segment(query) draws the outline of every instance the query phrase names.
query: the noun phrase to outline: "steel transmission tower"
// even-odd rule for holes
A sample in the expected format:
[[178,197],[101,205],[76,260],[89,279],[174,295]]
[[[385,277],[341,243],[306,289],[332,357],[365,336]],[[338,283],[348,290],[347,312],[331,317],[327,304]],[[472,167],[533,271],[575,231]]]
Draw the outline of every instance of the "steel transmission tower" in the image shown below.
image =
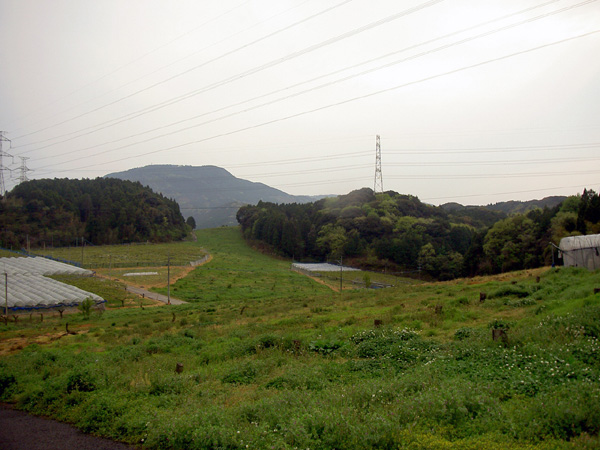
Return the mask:
[[382,177],[381,158],[381,154],[380,137],[378,134],[376,137],[376,159],[375,168],[374,189],[374,193],[383,193],[383,182]]
[[26,174],[28,171],[32,171],[26,165],[26,161],[31,158],[27,157],[23,157],[19,156],[21,160],[20,172],[19,179],[19,183],[24,183],[22,182],[30,181],[29,180]]
[[11,170],[7,168],[9,167],[5,167],[3,163],[3,157],[5,156],[13,158],[13,163],[14,161],[13,156],[3,151],[2,146],[4,141],[9,142],[10,146],[10,140],[4,136],[4,131],[0,131],[0,196],[4,196],[6,191],[5,187],[4,176],[4,170]]

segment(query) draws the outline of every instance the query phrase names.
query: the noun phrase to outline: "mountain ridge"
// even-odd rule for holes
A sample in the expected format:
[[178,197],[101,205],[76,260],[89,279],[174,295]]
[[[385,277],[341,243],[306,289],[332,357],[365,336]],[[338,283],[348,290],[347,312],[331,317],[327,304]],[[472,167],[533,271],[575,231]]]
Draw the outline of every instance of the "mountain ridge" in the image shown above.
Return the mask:
[[254,182],[238,178],[225,169],[214,165],[195,166],[187,165],[150,165],[108,174],[104,178],[115,178],[124,180],[137,181],[155,191],[178,202],[183,215],[194,217],[197,228],[209,228],[227,225],[237,225],[236,214],[240,207],[249,204],[255,204],[261,201],[277,203],[305,203],[317,200],[326,196],[298,196],[289,194],[260,182]]

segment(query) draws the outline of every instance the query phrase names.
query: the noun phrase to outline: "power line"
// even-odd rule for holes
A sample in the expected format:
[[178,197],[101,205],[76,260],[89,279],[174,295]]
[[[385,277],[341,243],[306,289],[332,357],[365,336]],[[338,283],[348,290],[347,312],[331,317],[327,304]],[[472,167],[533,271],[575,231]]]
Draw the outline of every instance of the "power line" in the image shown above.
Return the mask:
[[[165,107],[169,106],[197,95],[201,93],[206,92],[229,83],[233,82],[273,67],[308,53],[348,38],[398,19],[413,13],[425,8],[446,0],[430,0],[430,1],[409,9],[400,12],[342,34],[310,46],[298,51],[276,59],[260,66],[255,67],[244,72],[219,81],[166,101],[150,107],[144,108],[135,112],[122,116],[119,118],[110,120],[100,124],[99,126],[109,124],[101,129],[104,129],[122,122],[130,120]],[[163,81],[122,98],[112,103],[103,106],[92,111],[87,112],[74,118],[75,119],[87,114],[91,113],[122,100],[130,97],[165,82]],[[62,142],[70,141],[79,137],[93,133],[100,130],[94,130],[89,132]],[[74,132],[75,133],[97,127],[98,125],[85,128],[81,130]],[[161,127],[159,129],[183,122],[182,120],[169,125]],[[347,0],[338,5],[339,6],[352,0]],[[214,121],[216,120],[211,120],[200,125],[203,125]],[[144,132],[130,137],[138,136],[148,132]],[[35,149],[22,153],[27,153],[40,149]],[[43,131],[53,127],[47,127],[46,129],[33,132]],[[185,128],[176,132],[187,130],[190,128]],[[330,10],[326,10],[318,14],[319,15]],[[297,23],[301,23],[309,19],[305,19]],[[217,111],[231,107],[230,105],[226,108],[222,108]],[[73,119],[70,119],[57,125],[64,123]],[[167,133],[163,136],[169,135],[173,133]],[[129,138],[129,137],[117,140],[117,141]],[[44,148],[56,144],[52,144],[42,148]],[[246,48],[248,45],[239,48]],[[68,133],[65,136],[69,135],[74,133]],[[220,56],[214,60],[222,58]],[[56,137],[49,140],[58,139]],[[587,0],[591,2],[596,0]],[[207,115],[205,113],[199,116]],[[34,145],[34,143],[26,145]],[[229,115],[224,117],[230,117]],[[196,66],[197,68],[201,66]],[[264,96],[259,96],[260,98]],[[269,95],[273,94],[265,94]]]
[[[282,97],[239,111],[234,112],[193,125],[168,132],[140,141],[134,142],[101,153],[105,154],[152,141],[159,138],[165,137],[222,120],[240,114],[244,113],[326,87],[360,76],[414,59],[477,39],[537,20],[597,1],[598,0],[586,0],[582,2],[530,18],[454,42],[401,59],[342,78]],[[71,154],[136,137],[217,112],[274,94],[290,88],[281,89],[241,102],[175,122],[156,128],[108,142],[98,144],[84,148],[38,158],[40,160]],[[454,32],[407,48],[411,49],[460,32]],[[473,27],[466,28],[469,30],[501,19],[495,19]],[[509,15],[510,16],[534,9],[526,8],[526,9]],[[58,143],[25,152],[35,151],[58,144]],[[388,53],[384,57],[407,50],[404,49],[397,52]],[[558,0],[554,0],[543,4],[553,3]],[[381,58],[376,58],[367,61],[371,62]],[[88,156],[83,156],[78,159],[85,159]],[[77,159],[68,161],[69,162],[76,161]],[[295,86],[306,83],[300,83]],[[71,139],[83,136],[81,135]]]
[[[335,5],[327,8],[319,12],[285,27],[279,29],[274,32],[268,34],[243,45],[193,67],[184,71],[139,90],[113,101],[94,109],[43,129],[20,136],[18,138],[24,137],[44,131],[51,128],[71,121],[108,107],[129,98],[165,83],[173,80],[192,71],[200,68],[224,58],[267,39],[271,38],[277,35],[301,24],[320,16],[344,5],[353,0],[345,0]],[[440,2],[445,0],[431,0],[435,3]]]
[[[199,139],[160,149],[129,156],[98,164],[93,164],[63,171],[70,171],[114,163],[149,155],[177,149],[219,138],[232,135],[273,124],[340,106],[356,101],[391,92],[400,89],[458,73],[463,71],[481,67],[490,64],[550,47],[599,33],[600,29],[562,39],[484,61],[423,78],[393,86],[318,107],[252,125],[234,130],[213,135],[205,138]],[[51,167],[57,164],[53,164],[42,167],[43,168]],[[76,161],[83,158],[77,158],[68,162]],[[106,153],[102,152],[92,156]]]
[[564,150],[571,150],[597,148],[600,147],[600,142],[593,143],[570,144],[554,145],[519,146],[495,147],[479,147],[460,149],[427,148],[411,150],[386,150],[386,153],[393,154],[417,154],[421,155],[426,154],[449,154],[472,153],[487,153],[533,151]]
[[[39,109],[44,109],[61,101],[86,88],[91,86],[96,83],[143,59],[161,49],[170,45],[186,36],[227,15],[252,1],[253,0],[246,0],[241,3],[220,14],[217,16],[207,20],[192,29],[191,29],[180,34],[174,38],[135,58],[92,81],[74,90],[67,94],[48,103]],[[15,119],[15,120],[19,120],[34,113],[30,113]],[[120,86],[103,94],[105,95],[124,86]],[[75,108],[82,105],[80,104],[74,107]],[[168,65],[163,67],[168,67]],[[20,137],[28,136],[26,135]]]
[[455,174],[447,175],[418,175],[388,176],[389,179],[394,179],[433,180],[442,180],[489,179],[494,178],[498,179],[507,178],[523,178],[546,177],[564,177],[567,175],[593,175],[600,174],[600,170],[589,170],[587,171],[570,171],[566,174],[565,171],[545,172],[515,173],[488,173],[464,175]]
[[[240,111],[236,111],[223,116],[156,136],[151,139],[164,137],[221,120],[266,106],[336,84],[430,54],[477,39],[556,14],[593,2],[598,0],[585,0],[584,2],[530,18],[445,45],[354,74],[275,99],[266,102]],[[111,141],[84,148],[46,157],[41,159],[71,154],[82,150],[86,150],[140,136],[209,115],[267,97],[306,84],[389,57],[393,55],[417,48],[488,24],[544,6],[561,0],[553,0],[522,10],[426,41],[356,64],[289,86],[239,102],[158,127]],[[239,79],[246,75],[241,74],[212,84],[175,98],[102,123],[74,132],[68,133],[68,135],[93,128],[93,130],[68,139],[24,152],[28,153],[46,148],[76,139],[133,119],[199,94]],[[264,65],[246,72],[247,73],[261,70]],[[52,140],[62,137],[58,136],[47,140]]]
[[466,194],[458,196],[437,197],[421,199],[425,201],[440,200],[449,200],[462,198],[473,197],[489,196],[506,195],[510,195],[526,193],[537,192],[541,192],[554,190],[561,189],[580,189],[585,188],[589,185],[577,185],[573,186],[565,186],[544,188],[527,190],[514,191],[497,193],[471,194]]

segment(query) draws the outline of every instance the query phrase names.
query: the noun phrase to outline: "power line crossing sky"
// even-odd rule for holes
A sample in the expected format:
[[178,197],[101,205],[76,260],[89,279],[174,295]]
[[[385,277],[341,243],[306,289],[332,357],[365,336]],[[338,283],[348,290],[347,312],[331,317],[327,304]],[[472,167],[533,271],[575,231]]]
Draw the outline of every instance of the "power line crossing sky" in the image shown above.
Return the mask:
[[[375,162],[375,135],[381,135],[383,187],[439,204],[450,200],[472,205],[578,193],[585,187],[598,189],[600,150],[600,3],[596,0],[369,1],[359,0],[166,1],[150,0],[83,2],[76,0],[2,0],[0,4],[0,126],[12,145],[2,149],[15,156],[27,157],[28,178],[89,178],[151,164],[217,165],[244,179],[263,182],[292,194],[340,194],[372,184]],[[3,159],[7,189],[18,183],[18,160]]]

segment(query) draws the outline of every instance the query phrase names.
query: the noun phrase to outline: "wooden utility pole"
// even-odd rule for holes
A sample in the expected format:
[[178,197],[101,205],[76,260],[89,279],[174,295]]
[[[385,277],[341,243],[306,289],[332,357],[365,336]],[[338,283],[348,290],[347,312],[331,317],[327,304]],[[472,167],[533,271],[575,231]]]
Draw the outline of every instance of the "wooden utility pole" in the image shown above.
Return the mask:
[[5,274],[5,320],[6,325],[8,321],[8,275],[6,271]]
[[168,298],[168,302],[169,306],[171,304],[170,295],[170,255],[168,258],[168,273],[167,284]]

